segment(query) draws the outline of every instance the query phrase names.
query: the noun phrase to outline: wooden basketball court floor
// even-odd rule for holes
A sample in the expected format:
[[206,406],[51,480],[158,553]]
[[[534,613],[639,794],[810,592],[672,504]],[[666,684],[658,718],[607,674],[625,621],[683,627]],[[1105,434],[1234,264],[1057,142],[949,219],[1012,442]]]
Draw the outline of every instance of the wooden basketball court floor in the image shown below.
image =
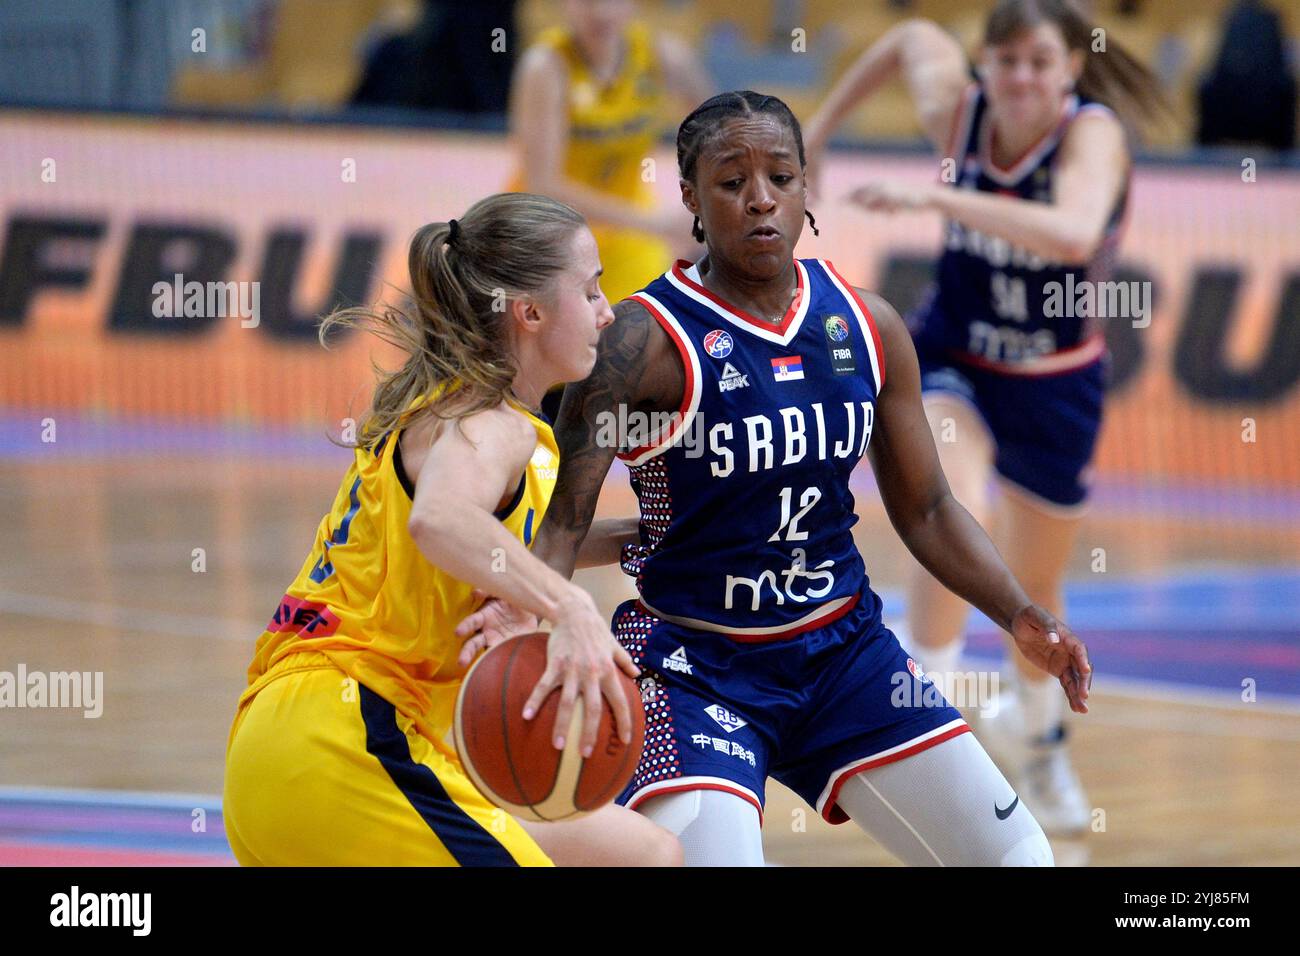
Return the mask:
[[[13,418],[0,457],[0,500],[5,530],[0,568],[0,670],[103,672],[103,712],[97,719],[72,709],[0,708],[0,863],[230,863],[218,814],[226,734],[255,639],[302,561],[346,466],[346,455],[315,436],[177,435],[161,442],[144,427],[64,429],[57,447],[38,445],[38,425]],[[1275,865],[1300,861],[1300,561],[1300,493],[1180,492],[1103,485],[1079,543],[1070,577],[1071,621],[1090,646],[1097,669],[1092,714],[1071,721],[1077,763],[1095,811],[1096,829],[1080,839],[1054,842],[1058,863],[1078,865]],[[852,824],[831,828],[774,781],[768,786],[764,838],[770,862],[787,865],[889,865],[893,859]],[[905,557],[862,470],[858,473],[859,541],[890,624],[899,624]],[[630,580],[610,568],[579,573],[606,612],[631,593]],[[969,667],[990,667],[1001,651],[990,624],[972,618]],[[630,514],[634,501],[618,473],[607,483],[601,513]],[[1106,550],[1106,572],[1093,571],[1093,548]]]

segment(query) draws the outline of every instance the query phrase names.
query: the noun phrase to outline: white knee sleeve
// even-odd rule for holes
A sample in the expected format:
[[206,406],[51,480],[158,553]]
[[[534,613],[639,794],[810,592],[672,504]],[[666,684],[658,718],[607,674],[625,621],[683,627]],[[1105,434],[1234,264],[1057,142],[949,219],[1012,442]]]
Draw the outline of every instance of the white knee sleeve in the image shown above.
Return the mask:
[[938,866],[1054,866],[1052,851],[1040,826],[971,733],[966,733],[902,760],[865,771],[844,782],[837,804],[859,825],[906,864]]
[[1049,842],[1040,827],[1036,833],[1029,834],[1020,840],[1003,855],[999,865],[1004,866],[1025,866],[1029,867],[1046,866],[1054,866],[1054,856]]
[[638,811],[660,826],[676,834],[683,848],[685,866],[763,866],[764,862],[759,814],[751,803],[733,794],[715,790],[691,790],[650,798],[637,807]]

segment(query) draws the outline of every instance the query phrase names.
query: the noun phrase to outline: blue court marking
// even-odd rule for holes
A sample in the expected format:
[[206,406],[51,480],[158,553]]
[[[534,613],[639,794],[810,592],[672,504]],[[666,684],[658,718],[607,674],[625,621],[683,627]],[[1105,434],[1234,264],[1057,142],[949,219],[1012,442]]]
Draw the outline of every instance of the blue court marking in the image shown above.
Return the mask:
[[[210,795],[156,794],[142,792],[75,790],[17,787],[4,787],[0,789],[0,842],[71,847],[86,847],[147,852],[168,852],[225,861],[233,857],[225,836],[219,798]],[[204,830],[195,833],[193,828],[195,808],[205,810]]]
[[[1300,705],[1300,570],[1289,568],[1198,569],[1153,579],[1088,579],[1066,583],[1067,622],[1086,641],[1095,670],[1094,689],[1101,689],[1108,675],[1240,697],[1245,680],[1253,681],[1257,701],[1285,707]],[[1004,650],[1002,632],[978,611],[970,619],[967,650],[971,657],[1001,659]],[[902,593],[884,593],[886,624],[905,621],[905,603]]]
[[[251,455],[276,455],[295,460],[348,462],[353,450],[333,445],[322,430],[261,425],[244,427],[216,423],[208,424],[153,417],[123,419],[91,417],[77,412],[7,410],[0,414],[0,459],[36,461],[78,458],[120,458],[142,453],[226,456],[236,452]],[[42,441],[43,419],[54,419],[54,442]]]
[[[196,423],[153,416],[135,418],[93,417],[79,411],[9,411],[0,412],[0,459],[31,461],[127,457],[144,453],[227,457],[233,454],[268,455],[303,464],[348,463],[353,451],[331,444],[322,429],[264,425],[239,426],[220,423]],[[1093,487],[1093,505],[1106,514],[1133,514],[1148,517],[1175,517],[1257,523],[1300,522],[1300,491],[1284,487],[1235,483],[1120,479],[1101,476]],[[864,502],[878,495],[872,469],[863,465],[853,473],[850,490]],[[55,419],[56,442],[42,443],[42,420],[47,417]],[[626,467],[616,460],[607,480],[627,486]]]
[[37,832],[11,831],[0,829],[0,842],[21,843],[27,845],[144,852],[153,853],[173,853],[200,858],[209,858],[215,861],[233,859],[233,854],[223,836],[219,845],[198,847],[179,838],[171,839],[144,836],[123,831],[90,833],[78,831],[60,832]]
[[47,804],[84,804],[99,807],[107,806],[166,810],[203,808],[208,813],[221,813],[220,797],[209,795],[139,791],[102,790],[16,786],[0,786],[0,807],[7,804],[28,802]]

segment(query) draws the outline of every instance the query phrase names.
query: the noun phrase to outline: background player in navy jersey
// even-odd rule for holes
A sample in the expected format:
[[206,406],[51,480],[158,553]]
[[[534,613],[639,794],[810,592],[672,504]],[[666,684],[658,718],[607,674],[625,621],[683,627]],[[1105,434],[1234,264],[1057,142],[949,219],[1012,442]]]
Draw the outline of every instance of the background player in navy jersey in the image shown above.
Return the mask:
[[[1062,582],[1087,495],[1087,473],[1101,421],[1105,350],[1101,326],[1088,309],[1053,310],[1051,293],[1075,307],[1081,289],[1108,276],[1126,206],[1130,160],[1125,131],[1112,106],[1130,121],[1160,116],[1155,79],[1111,39],[1095,52],[1093,26],[1063,0],[1005,0],[988,17],[976,83],[959,44],[935,24],[919,19],[900,24],[867,50],[836,86],[808,126],[808,150],[814,180],[823,147],[843,117],[899,72],[908,82],[922,129],[954,173],[945,183],[924,187],[887,182],[869,183],[852,197],[871,211],[934,209],[948,217],[945,245],[932,295],[911,319],[927,415],[937,438],[942,466],[957,498],[981,524],[989,518],[988,485],[994,470],[1001,480],[1006,561],[1033,601],[1063,616]],[[995,708],[977,731],[1049,833],[1081,832],[1090,822],[1090,808],[1068,758],[1060,697],[1041,671],[1013,652],[1019,673],[1015,699]],[[932,675],[950,675],[958,665],[969,607],[944,582],[915,567],[908,601],[909,640]]]
[[[1090,670],[1084,645],[1048,612],[1030,602],[976,522],[950,493],[926,425],[913,346],[898,314],[878,296],[849,287],[829,263],[792,257],[805,219],[804,148],[798,122],[781,100],[744,90],[710,98],[682,122],[677,141],[682,197],[708,253],[695,265],[685,261],[618,306],[590,377],[566,392],[556,431],[562,451],[557,488],[533,552],[564,574],[571,573],[611,461],[621,451],[640,502],[640,541],[624,550],[623,567],[636,577],[640,598],[616,610],[613,630],[645,675],[646,749],[622,801],[679,835],[689,864],[761,864],[761,812],[768,775],[790,787],[832,823],[853,819],[901,859],[912,864],[1050,865],[1053,855],[1040,827],[972,735],[887,629],[852,538],[851,470],[868,448],[885,506],[904,542],[933,574],[1010,631],[1029,658],[1059,679],[1075,710],[1085,713]],[[519,624],[497,603],[466,619],[467,654]],[[611,441],[611,422],[654,413],[677,415],[652,434]],[[558,670],[538,683],[533,705],[559,684]]]

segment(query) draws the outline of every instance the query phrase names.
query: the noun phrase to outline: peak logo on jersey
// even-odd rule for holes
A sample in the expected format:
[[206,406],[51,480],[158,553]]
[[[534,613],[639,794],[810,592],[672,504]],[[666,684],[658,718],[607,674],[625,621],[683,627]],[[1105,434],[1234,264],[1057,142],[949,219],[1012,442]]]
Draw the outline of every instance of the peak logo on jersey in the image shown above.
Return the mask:
[[720,392],[726,392],[749,386],[748,376],[739,372],[729,361],[725,366],[719,384]]
[[907,660],[907,666],[913,677],[922,682],[930,682],[931,679],[926,675],[920,664],[909,657]]
[[688,675],[692,675],[692,666],[687,660],[684,646],[681,646],[670,655],[663,658],[662,665],[664,669],[684,673]]
[[732,337],[726,330],[716,329],[707,333],[703,340],[703,344],[708,354],[715,359],[723,359],[730,355],[733,350],[734,344]]
[[784,382],[802,380],[804,376],[801,356],[796,355],[787,357],[771,358],[771,364],[774,376],[776,382]]
[[747,725],[746,721],[719,705],[714,704],[704,708],[705,712],[717,722],[727,733],[731,733]]

